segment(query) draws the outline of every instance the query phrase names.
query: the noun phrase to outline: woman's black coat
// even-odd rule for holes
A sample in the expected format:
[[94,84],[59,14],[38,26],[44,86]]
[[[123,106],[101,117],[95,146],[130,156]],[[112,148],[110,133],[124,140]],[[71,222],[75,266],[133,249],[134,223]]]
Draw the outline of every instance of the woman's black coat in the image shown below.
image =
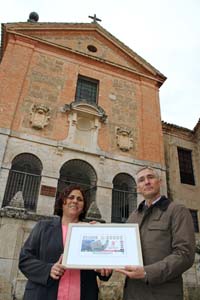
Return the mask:
[[[19,261],[19,268],[24,275],[28,278],[28,281],[25,289],[24,300],[39,300],[43,299],[48,300],[57,300],[57,296],[59,280],[54,280],[49,276],[52,265],[57,262],[63,252],[62,230],[61,225],[61,221],[59,217],[54,217],[50,220],[44,220],[37,223],[25,243],[21,251]],[[80,300],[98,300],[98,288],[96,278],[97,274],[101,280],[108,280],[110,277],[103,277],[94,271],[92,270],[81,270],[81,296]]]

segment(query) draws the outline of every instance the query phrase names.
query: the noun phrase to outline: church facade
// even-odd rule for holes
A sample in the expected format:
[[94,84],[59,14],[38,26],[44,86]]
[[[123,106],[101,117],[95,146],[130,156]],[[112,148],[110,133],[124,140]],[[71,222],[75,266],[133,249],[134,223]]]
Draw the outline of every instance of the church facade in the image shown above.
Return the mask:
[[[141,200],[136,191],[135,174],[142,167],[148,165],[156,168],[163,181],[162,193],[167,195],[166,167],[163,138],[167,130],[161,123],[159,96],[159,89],[164,82],[166,77],[96,22],[83,24],[22,22],[2,24],[2,36],[0,78],[0,180],[1,234],[6,240],[6,246],[1,248],[1,267],[0,276],[2,284],[1,290],[5,300],[14,295],[15,299],[21,299],[20,291],[25,279],[19,272],[17,266],[18,253],[24,240],[37,220],[42,217],[53,215],[55,199],[60,191],[67,185],[75,183],[79,184],[87,191],[88,207],[95,203],[99,217],[107,222],[124,223],[131,212]],[[191,200],[190,208],[194,207]]]
[[[25,207],[39,214],[52,214],[56,193],[62,189],[64,185],[70,182],[76,182],[85,186],[90,196],[90,201],[96,201],[103,218],[107,221],[118,218],[125,219],[133,208],[130,203],[137,204],[134,179],[136,171],[144,165],[149,164],[156,167],[165,179],[165,169],[162,139],[162,128],[160,120],[159,88],[166,78],[162,74],[110,34],[97,23],[85,24],[27,23],[4,24],[2,28],[1,97],[1,164],[2,168],[1,183],[1,206],[7,205],[13,197],[21,197],[17,192],[21,189],[24,199]],[[113,186],[117,190],[130,191],[128,196],[133,200],[126,203],[127,211],[118,216],[111,209]],[[20,172],[24,172],[28,178],[23,177]],[[17,182],[18,187],[14,187],[13,182]]]

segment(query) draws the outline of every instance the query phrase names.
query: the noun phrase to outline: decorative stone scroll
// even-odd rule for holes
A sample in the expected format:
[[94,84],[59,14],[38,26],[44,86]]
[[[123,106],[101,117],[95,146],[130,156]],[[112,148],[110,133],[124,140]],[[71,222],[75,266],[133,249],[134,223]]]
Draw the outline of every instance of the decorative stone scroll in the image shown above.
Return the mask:
[[116,132],[117,146],[123,151],[129,151],[132,147],[133,149],[133,144],[132,131],[130,129],[126,128],[117,127]]
[[50,110],[46,105],[40,104],[34,104],[31,109],[31,118],[30,122],[32,127],[36,129],[42,129],[46,126],[48,125],[50,117]]
[[65,104],[64,107],[61,108],[61,112],[69,112],[74,110],[78,112],[80,112],[91,115],[98,116],[99,120],[103,123],[106,123],[107,119],[107,116],[103,108],[94,103],[91,104],[86,101],[83,100],[79,101],[72,102],[69,104]]

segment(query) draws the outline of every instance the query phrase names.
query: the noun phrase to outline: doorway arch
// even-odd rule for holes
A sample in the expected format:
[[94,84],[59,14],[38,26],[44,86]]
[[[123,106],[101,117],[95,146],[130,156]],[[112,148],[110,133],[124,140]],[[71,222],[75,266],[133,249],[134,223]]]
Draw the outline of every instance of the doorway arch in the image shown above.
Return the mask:
[[137,205],[137,201],[136,184],[134,179],[131,175],[124,173],[120,173],[115,176],[113,180],[112,201],[112,214],[111,221],[115,223],[125,223],[128,218],[130,213],[135,209]]
[[74,184],[80,185],[84,190],[86,195],[87,201],[87,206],[88,208],[91,203],[91,202],[95,200],[96,196],[96,189],[97,177],[96,172],[92,166],[87,162],[83,160],[77,159],[73,159],[64,163],[60,169],[60,176],[58,182],[57,190],[57,194],[56,198],[57,198],[59,194],[63,189],[69,185]]

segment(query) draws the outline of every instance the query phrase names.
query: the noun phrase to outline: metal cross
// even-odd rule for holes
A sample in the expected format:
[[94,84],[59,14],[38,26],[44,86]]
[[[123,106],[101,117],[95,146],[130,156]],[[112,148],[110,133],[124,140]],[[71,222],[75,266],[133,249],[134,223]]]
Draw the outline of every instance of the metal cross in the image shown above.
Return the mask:
[[97,23],[97,21],[101,22],[102,20],[96,17],[96,14],[93,15],[95,16],[87,16],[92,19],[93,19],[92,23]]

